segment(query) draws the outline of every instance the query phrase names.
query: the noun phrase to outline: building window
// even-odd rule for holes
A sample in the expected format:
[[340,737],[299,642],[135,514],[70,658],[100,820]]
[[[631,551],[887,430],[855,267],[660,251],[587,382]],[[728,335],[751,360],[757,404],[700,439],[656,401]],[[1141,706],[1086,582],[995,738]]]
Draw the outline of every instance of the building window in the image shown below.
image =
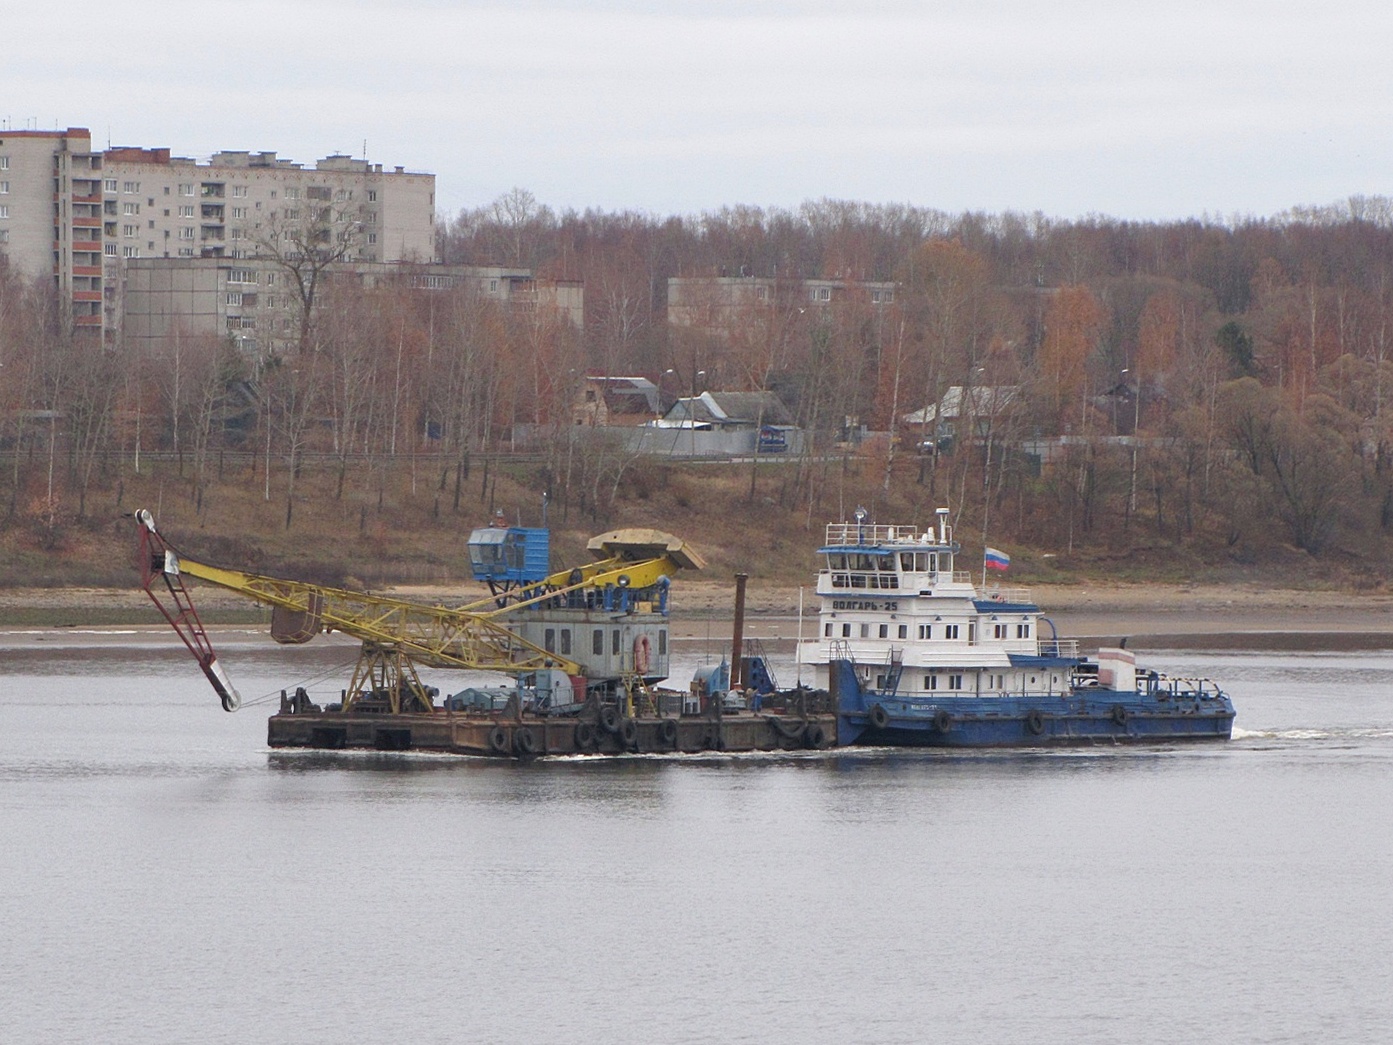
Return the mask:
[[225,305],[232,307],[240,307],[242,304],[242,292],[227,292],[225,296]]
[[247,214],[247,208],[238,206],[233,206],[231,209],[231,217],[235,219],[238,218],[246,218]]
[[0,243],[7,243],[9,240],[9,230],[6,228],[0,228]]
[[138,246],[123,246],[122,251],[122,256],[125,258],[138,258],[140,255]]
[[604,654],[604,634],[602,629],[594,629],[592,635],[592,654],[599,656]]
[[898,639],[906,639],[908,632],[908,626],[902,624],[898,626]]
[[122,207],[122,212],[124,215],[131,216],[138,214],[140,210],[140,205],[135,202],[125,202]]
[[948,688],[951,690],[961,690],[963,687],[963,676],[960,674],[950,674],[948,677]]
[[180,227],[178,231],[178,238],[182,240],[193,240],[195,237],[195,231],[193,227]]
[[10,169],[10,162],[8,156],[0,155],[0,170],[6,170]]
[[366,216],[366,220],[368,224],[375,224],[377,221],[377,216],[376,212],[368,212]]
[[377,233],[369,233],[367,236],[367,240],[368,244],[372,245],[377,243]]
[[7,181],[0,181],[0,194],[8,194],[10,191],[10,183]]
[[955,640],[959,638],[959,625],[952,624],[950,625],[945,625],[945,638],[951,640]]
[[[572,631],[569,627],[560,629],[560,652],[563,656],[572,654]],[[244,320],[244,326],[246,325]]]
[[193,257],[193,248],[189,247],[182,247],[178,249],[178,256],[183,257]]
[[847,638],[851,637],[851,625],[845,622],[842,626],[842,637]]
[[1004,624],[995,624],[993,627],[993,639],[1003,639],[1007,638],[1008,630],[1008,626]]
[[255,272],[251,269],[239,268],[234,268],[229,271],[228,279],[228,283],[255,284],[256,280]]
[[232,185],[232,196],[235,198],[245,198],[248,193],[248,187],[245,185]]
[[103,186],[105,191],[115,193],[118,189],[118,183],[116,179],[104,179]]
[[926,691],[937,690],[937,675],[924,675],[924,688]]
[[140,189],[140,183],[137,181],[127,181],[123,183],[122,190],[124,193],[131,194],[139,193]]
[[191,197],[195,195],[193,183],[180,183],[178,186],[178,194],[181,196]]
[[1030,628],[1029,624],[1018,624],[1016,627],[1016,637],[1019,639],[1029,638],[1030,632]]
[[888,625],[884,624],[880,624],[878,632],[878,637],[883,639],[888,637]]
[[8,205],[0,205],[0,218],[9,218],[9,209]]
[[300,216],[300,213],[298,209],[287,209],[284,213],[285,220],[298,220]]
[[[254,317],[242,317],[240,323],[241,329],[255,329],[256,325],[256,321]],[[566,640],[565,645],[569,646],[569,631],[563,631],[563,636]],[[570,652],[567,649],[562,652]]]
[[300,197],[300,188],[292,187],[285,188],[284,197],[289,200],[298,200]]
[[114,244],[105,244],[103,252],[105,256],[115,258],[117,255],[117,246]]
[[376,202],[378,197],[377,190],[371,189],[367,191],[367,198],[368,202]]
[[611,654],[614,656],[618,656],[620,651],[620,632],[617,628],[612,631],[612,641]]
[[918,626],[918,639],[923,640],[928,640],[932,638],[932,625],[924,625],[922,624]]
[[122,226],[122,236],[129,238],[133,237],[137,234],[138,228],[135,224],[127,224]]
[[270,272],[266,274],[266,279],[265,281],[267,286],[272,286],[276,284],[277,280],[277,274],[274,272]]

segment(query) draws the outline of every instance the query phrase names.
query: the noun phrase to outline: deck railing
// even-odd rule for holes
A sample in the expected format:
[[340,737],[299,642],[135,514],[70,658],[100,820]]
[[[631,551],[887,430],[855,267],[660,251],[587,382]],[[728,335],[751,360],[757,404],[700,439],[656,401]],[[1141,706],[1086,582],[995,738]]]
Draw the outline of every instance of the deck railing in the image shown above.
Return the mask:
[[1079,639],[1045,639],[1038,639],[1038,652],[1041,657],[1079,657]]
[[913,526],[904,526],[850,523],[829,523],[826,532],[826,545],[858,545],[888,543],[937,543],[936,534],[931,531],[926,534]]
[[1011,588],[994,586],[982,589],[978,593],[977,597],[981,600],[1014,604],[1032,604],[1030,589],[1021,587]]

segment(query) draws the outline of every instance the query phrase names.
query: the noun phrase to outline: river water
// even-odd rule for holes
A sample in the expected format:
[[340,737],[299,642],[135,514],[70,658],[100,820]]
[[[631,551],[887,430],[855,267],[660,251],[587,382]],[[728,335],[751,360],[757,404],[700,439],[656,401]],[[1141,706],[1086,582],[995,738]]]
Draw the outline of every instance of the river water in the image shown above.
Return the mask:
[[[1393,1040],[1393,653],[1157,653],[1143,659],[1167,672],[1220,678],[1240,710],[1229,744],[1021,753],[950,754],[877,750],[774,756],[541,760],[527,765],[418,754],[276,753],[265,747],[265,706],[225,714],[185,651],[136,636],[92,646],[70,633],[59,648],[0,648],[0,1043],[502,1042],[1369,1042]],[[348,650],[243,645],[222,654],[245,698],[275,692],[346,664]],[[342,671],[311,693],[337,692]]]

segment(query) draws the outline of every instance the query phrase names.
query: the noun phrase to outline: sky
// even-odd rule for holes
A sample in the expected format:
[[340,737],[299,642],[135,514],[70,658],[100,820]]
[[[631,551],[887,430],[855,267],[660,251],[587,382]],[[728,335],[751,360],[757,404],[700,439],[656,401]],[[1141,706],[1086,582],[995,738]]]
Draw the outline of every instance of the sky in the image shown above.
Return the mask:
[[0,63],[0,129],[90,128],[95,143],[169,148],[176,155],[205,158],[218,149],[268,150],[305,163],[336,152],[437,175],[437,209],[448,218],[522,186],[550,207],[691,215],[735,204],[788,207],[823,198],[918,205],[947,211],[1034,212],[1065,219],[1095,214],[1139,220],[1270,215],[1294,207],[1393,193],[1393,5],[1355,0],[1336,5],[1298,0],[1058,0],[1051,4],[1006,0],[771,0],[706,0],[476,3],[465,0],[251,0],[215,5],[149,0],[29,4],[11,0],[4,15],[5,60]]

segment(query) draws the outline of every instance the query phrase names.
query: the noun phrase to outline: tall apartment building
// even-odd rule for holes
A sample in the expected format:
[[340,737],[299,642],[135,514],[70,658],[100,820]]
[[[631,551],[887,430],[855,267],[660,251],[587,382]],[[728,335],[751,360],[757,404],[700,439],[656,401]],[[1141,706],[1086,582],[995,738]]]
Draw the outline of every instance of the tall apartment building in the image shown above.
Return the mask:
[[219,152],[207,161],[171,156],[169,149],[121,148],[93,151],[88,130],[70,127],[67,131],[0,131],[0,247],[19,268],[35,276],[50,272],[70,306],[74,328],[106,333],[109,340],[120,330],[127,263],[148,258],[243,260],[297,248],[308,236],[339,235],[348,246],[343,261],[368,263],[434,260],[435,177],[338,155],[327,157],[311,167],[277,157],[274,152]]
[[71,127],[65,131],[0,131],[0,249],[20,271],[33,277],[51,274],[77,329],[100,333],[103,321],[102,156],[91,152],[89,131]]

